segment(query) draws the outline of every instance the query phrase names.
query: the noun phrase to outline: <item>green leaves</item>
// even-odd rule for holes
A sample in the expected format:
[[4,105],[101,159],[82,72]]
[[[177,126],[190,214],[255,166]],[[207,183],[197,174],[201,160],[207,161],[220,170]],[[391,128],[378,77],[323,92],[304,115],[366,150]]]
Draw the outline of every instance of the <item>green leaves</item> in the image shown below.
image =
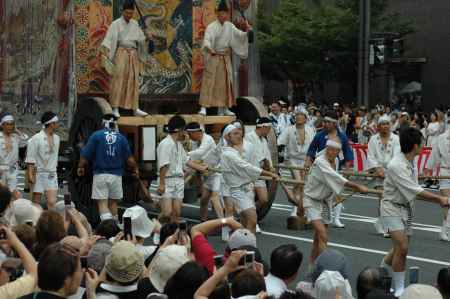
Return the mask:
[[[278,9],[270,15],[263,14],[263,8],[259,10],[258,25],[258,44],[261,52],[263,76],[273,79],[280,77],[280,73],[294,81],[300,81],[355,80],[357,58],[359,23],[359,1],[351,0],[322,1],[288,0],[282,0]],[[387,0],[372,0],[372,31],[382,32],[386,31],[406,34],[413,31],[412,22],[395,14],[386,14]]]

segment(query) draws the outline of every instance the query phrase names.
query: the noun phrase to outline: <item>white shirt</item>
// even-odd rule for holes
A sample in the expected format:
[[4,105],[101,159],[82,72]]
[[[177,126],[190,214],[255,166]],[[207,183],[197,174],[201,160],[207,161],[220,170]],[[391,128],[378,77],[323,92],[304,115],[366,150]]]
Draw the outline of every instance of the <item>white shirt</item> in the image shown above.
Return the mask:
[[231,147],[225,147],[222,152],[220,168],[224,179],[226,184],[231,188],[239,188],[246,185],[256,181],[259,177],[261,175],[262,169],[253,165],[249,162],[244,159],[244,154],[235,149]]
[[440,175],[450,175],[450,130],[448,130],[439,136],[432,148],[432,151],[429,158],[427,162],[427,169],[435,169],[439,164],[440,168]]
[[414,208],[414,200],[418,194],[424,190],[418,183],[418,176],[414,162],[408,161],[403,153],[396,154],[389,164],[385,173],[384,188],[383,198],[381,204],[381,216],[394,216],[399,217],[404,215],[404,207],[410,211],[413,212]]
[[290,119],[289,118],[286,114],[282,113],[276,115],[270,112],[269,117],[270,118],[276,121],[275,130],[276,135],[278,136],[283,132],[285,128],[291,125]]
[[[305,199],[305,207],[308,207],[307,201],[311,200],[318,201],[326,201],[330,199],[335,195],[341,194],[348,180],[340,174],[338,173],[337,169],[332,166],[326,157],[325,152],[317,156],[313,163],[309,173],[306,178],[304,191]],[[337,167],[338,162],[335,162]]]
[[288,290],[287,286],[283,280],[269,273],[265,278],[266,289],[269,296],[273,296],[277,299],[286,291]]
[[438,122],[430,122],[426,128],[427,146],[434,146],[434,143],[437,139],[441,129],[441,124]]
[[11,149],[7,152],[6,145],[6,138],[3,132],[0,132],[0,168],[5,167],[11,167],[16,165],[19,159],[19,148],[27,146],[27,142],[28,136],[24,134],[20,135],[16,133],[11,134],[10,139],[11,137]]
[[170,136],[172,135],[167,135],[159,144],[157,148],[158,175],[161,168],[168,165],[168,169],[166,173],[166,178],[171,177],[184,177],[184,166],[188,160],[188,157],[183,147],[181,142],[177,142]]
[[208,25],[206,29],[202,47],[202,50],[205,50],[206,48],[211,49],[219,53],[225,53],[230,47],[234,53],[242,59],[246,59],[248,56],[248,50],[249,46],[247,33],[237,29],[235,25],[231,22],[227,21],[222,24],[217,20]]
[[57,168],[58,161],[58,157],[60,142],[60,138],[57,134],[53,134],[53,145],[51,148],[48,141],[48,137],[44,130],[42,130],[36,134],[28,141],[27,155],[25,163],[34,164],[38,172],[56,172]]
[[252,146],[254,151],[255,159],[256,164],[253,165],[257,166],[261,166],[261,163],[265,160],[267,160],[272,166],[272,161],[270,151],[267,140],[265,137],[261,137],[256,134],[256,131],[251,131],[250,133],[246,134],[245,139],[245,141],[249,142]]
[[299,141],[297,126],[293,125],[286,128],[281,134],[278,139],[278,145],[285,145],[286,159],[306,160],[306,155],[309,147],[315,135],[315,129],[308,125],[304,126],[305,133],[305,137],[304,144],[300,144]]
[[378,167],[382,167],[386,169],[388,164],[392,159],[395,155],[401,152],[399,138],[395,133],[390,133],[389,139],[386,145],[382,144],[381,135],[377,134],[371,137],[368,144],[368,168],[370,169]]
[[122,17],[114,21],[113,21],[109,27],[105,37],[101,45],[109,49],[109,59],[113,61],[118,47],[121,46],[128,48],[137,48],[139,43],[145,42],[146,38],[141,28],[136,20],[132,19],[128,22]]
[[191,160],[202,160],[202,161],[206,158],[210,151],[214,150],[216,148],[216,144],[212,136],[209,135],[205,133],[203,133],[202,141],[198,142],[191,141],[192,147],[192,151],[189,152],[188,155]]

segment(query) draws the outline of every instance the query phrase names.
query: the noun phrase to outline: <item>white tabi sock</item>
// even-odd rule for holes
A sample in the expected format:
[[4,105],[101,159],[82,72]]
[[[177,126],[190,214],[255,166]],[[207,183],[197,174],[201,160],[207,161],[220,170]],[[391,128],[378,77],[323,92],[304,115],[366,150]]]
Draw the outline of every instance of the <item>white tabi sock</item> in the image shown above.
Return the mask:
[[393,272],[393,280],[395,287],[395,289],[394,296],[397,297],[397,298],[401,296],[401,295],[404,291],[405,272],[404,271],[402,272]]

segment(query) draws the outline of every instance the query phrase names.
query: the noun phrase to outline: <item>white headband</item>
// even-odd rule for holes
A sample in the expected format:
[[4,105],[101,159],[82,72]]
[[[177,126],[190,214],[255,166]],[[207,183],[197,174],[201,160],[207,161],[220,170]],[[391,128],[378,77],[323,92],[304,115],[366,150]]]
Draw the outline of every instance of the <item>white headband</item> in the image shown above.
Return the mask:
[[257,124],[256,127],[272,127],[272,123],[263,123],[261,124]]
[[378,124],[385,123],[389,123],[390,125],[391,120],[389,116],[385,115],[381,116],[378,120]]
[[295,114],[304,114],[306,117],[307,118],[309,117],[309,113],[308,112],[304,107],[300,106],[301,107],[297,107],[295,111]]
[[230,124],[224,129],[223,134],[223,136],[225,136],[232,132],[233,130],[238,129],[240,129],[233,124]]
[[342,147],[340,143],[330,139],[328,139],[326,143],[327,148],[328,147],[332,147],[338,149],[342,149]]
[[55,114],[55,116],[43,124],[45,125],[52,124],[50,123],[58,122],[58,120],[59,120],[57,116]]
[[326,121],[336,123],[339,121],[335,119],[327,116],[325,118],[324,116],[324,121]]
[[7,122],[14,122],[14,120],[13,116],[8,114],[9,115],[5,115],[2,119],[1,118],[0,125],[2,125]]
[[235,126],[235,128],[240,129],[242,129],[242,127],[241,123],[236,121],[237,122],[232,123],[231,125]]

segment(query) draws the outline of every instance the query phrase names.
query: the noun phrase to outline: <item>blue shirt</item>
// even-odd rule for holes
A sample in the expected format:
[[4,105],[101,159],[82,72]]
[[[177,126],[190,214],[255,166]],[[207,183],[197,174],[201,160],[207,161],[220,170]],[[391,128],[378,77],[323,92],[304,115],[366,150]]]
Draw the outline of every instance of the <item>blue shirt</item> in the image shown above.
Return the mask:
[[[328,139],[328,133],[325,129],[316,134],[309,147],[307,152],[307,156],[314,160],[317,153],[321,151],[326,147],[326,143]],[[342,151],[344,159],[341,162],[353,161],[354,159],[353,151],[349,143],[347,136],[339,130],[337,130],[337,135],[340,140],[342,147]]]
[[93,163],[93,168],[94,174],[110,174],[122,176],[127,159],[132,155],[127,139],[123,135],[118,132],[104,129],[95,132],[89,137],[88,142],[81,151],[81,156]]

